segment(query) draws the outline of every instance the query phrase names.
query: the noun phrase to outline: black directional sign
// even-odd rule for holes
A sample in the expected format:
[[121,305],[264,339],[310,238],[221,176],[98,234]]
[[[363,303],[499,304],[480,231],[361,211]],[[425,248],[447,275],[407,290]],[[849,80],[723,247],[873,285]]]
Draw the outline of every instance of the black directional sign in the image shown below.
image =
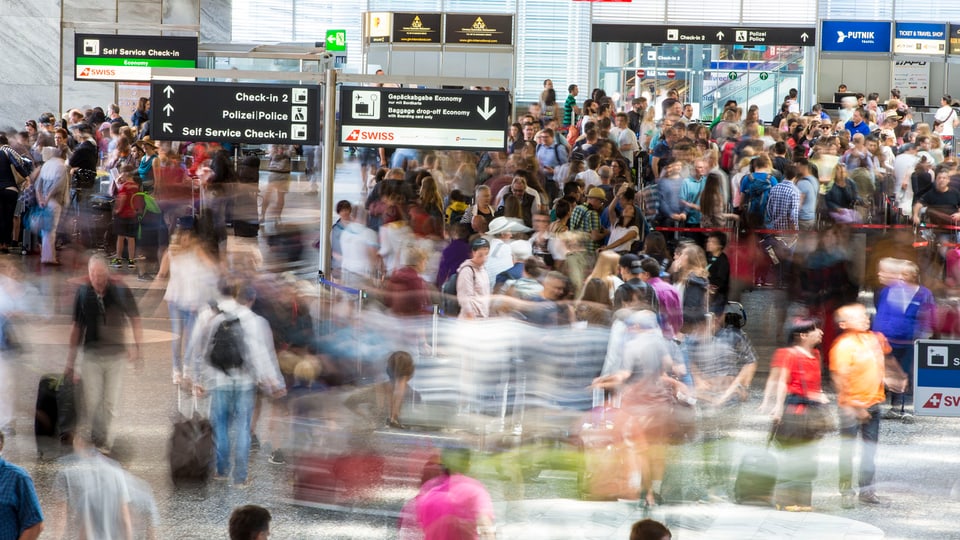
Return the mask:
[[338,139],[341,145],[438,149],[505,150],[507,131],[510,111],[507,92],[393,88],[341,87],[340,98],[340,130]]
[[158,140],[221,142],[226,141],[253,144],[294,144],[317,145],[320,139],[320,114],[319,87],[306,85],[243,84],[196,82],[155,82],[151,83],[151,136]]
[[710,44],[752,46],[814,46],[816,42],[816,27],[741,27],[662,25],[640,25],[594,24],[592,28],[592,42],[684,44]]

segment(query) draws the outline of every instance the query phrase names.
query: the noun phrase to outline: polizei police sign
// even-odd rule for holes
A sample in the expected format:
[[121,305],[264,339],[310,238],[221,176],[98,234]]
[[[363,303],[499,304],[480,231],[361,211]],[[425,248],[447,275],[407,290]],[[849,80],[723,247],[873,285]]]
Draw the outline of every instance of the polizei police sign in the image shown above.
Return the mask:
[[338,139],[341,145],[350,146],[395,147],[433,149],[461,149],[503,151],[506,147],[509,110],[508,92],[394,88],[340,87],[340,111],[341,121]]
[[205,82],[177,83],[154,81],[151,85],[151,136],[159,140],[221,142],[226,141],[253,144],[288,144],[319,145],[319,90],[317,86],[295,85],[212,83]]

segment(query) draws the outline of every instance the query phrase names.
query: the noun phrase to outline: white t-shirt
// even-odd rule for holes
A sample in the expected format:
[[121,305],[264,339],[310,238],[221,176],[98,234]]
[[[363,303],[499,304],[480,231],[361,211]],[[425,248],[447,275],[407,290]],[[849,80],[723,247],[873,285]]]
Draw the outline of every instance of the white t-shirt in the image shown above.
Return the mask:
[[599,186],[601,182],[600,178],[597,172],[591,169],[587,169],[576,176],[576,178],[581,180],[584,182],[587,192],[590,187]]
[[[621,155],[632,165],[633,161],[634,153],[640,149],[636,135],[631,130],[625,129],[620,132],[617,139],[617,145],[620,150]],[[629,148],[625,150],[620,148],[625,145],[629,145]]]
[[[624,227],[617,225],[612,225],[610,229],[607,245],[610,245],[624,237],[632,230],[636,234],[634,240],[639,239],[639,230],[637,226]],[[618,253],[624,253],[629,252],[632,242],[624,242],[624,243],[612,249]]]
[[372,275],[373,269],[370,254],[371,247],[375,250],[378,246],[377,233],[358,222],[350,222],[344,229],[340,238],[342,259],[342,268],[347,271],[366,276]]
[[956,112],[950,105],[944,105],[938,109],[935,115],[935,120],[940,123],[935,130],[941,137],[954,137],[954,123],[957,119]]

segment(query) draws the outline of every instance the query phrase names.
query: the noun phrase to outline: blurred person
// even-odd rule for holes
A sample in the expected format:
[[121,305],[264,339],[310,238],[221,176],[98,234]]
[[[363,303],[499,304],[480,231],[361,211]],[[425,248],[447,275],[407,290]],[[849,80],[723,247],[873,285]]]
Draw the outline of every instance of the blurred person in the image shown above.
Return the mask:
[[569,222],[570,230],[582,232],[589,236],[584,248],[592,258],[608,232],[600,225],[600,217],[599,213],[602,209],[606,200],[606,193],[598,187],[593,187],[587,194],[586,202],[573,208]]
[[617,213],[615,209],[610,215],[613,221],[610,226],[606,245],[597,249],[599,251],[610,250],[619,253],[624,253],[633,251],[633,243],[639,241],[641,235],[638,223],[637,208],[632,204],[627,204]]
[[461,307],[459,319],[470,319],[487,318],[489,315],[491,284],[485,265],[490,253],[490,243],[484,236],[471,241],[471,256],[458,267],[456,288],[458,301]]
[[[912,217],[914,224],[919,224],[923,221],[930,225],[955,225],[960,219],[960,191],[950,187],[950,174],[944,171],[937,174],[934,183],[934,187],[921,196],[918,201],[914,203]],[[948,237],[953,235],[942,234],[947,240],[952,241]],[[921,209],[925,210],[921,220]]]
[[914,172],[919,159],[918,150],[914,144],[910,143],[905,143],[899,148],[899,152],[896,156],[893,163],[894,172],[893,193],[888,194],[894,197],[901,214],[909,214],[914,203],[910,182],[912,173]]
[[535,300],[532,308],[527,313],[527,322],[543,327],[555,327],[568,325],[574,318],[571,311],[572,305],[565,303],[561,304],[567,295],[569,284],[567,276],[557,271],[549,271],[543,279],[543,287],[539,296]]
[[485,236],[490,245],[490,252],[485,265],[492,289],[496,283],[500,274],[514,266],[514,262],[509,244],[516,234],[529,232],[530,230],[518,218],[498,217],[490,222],[490,226]]
[[655,292],[659,309],[659,319],[664,337],[668,339],[674,339],[681,330],[683,322],[683,316],[679,294],[674,286],[660,278],[660,264],[651,257],[645,256],[640,259],[640,267],[642,271],[639,275],[641,280],[652,288]]
[[799,176],[799,168],[789,163],[785,168],[785,178],[770,189],[765,214],[765,228],[781,231],[793,231],[799,229],[799,213],[801,193],[796,184]]
[[695,386],[700,411],[699,428],[706,481],[706,500],[726,500],[733,467],[732,439],[734,432],[739,429],[742,407],[748,398],[748,391],[756,370],[756,355],[752,343],[742,329],[746,322],[746,316],[742,306],[732,303],[715,325],[704,325],[692,334],[687,335],[683,345],[685,353],[690,359],[690,367]]
[[608,285],[601,278],[588,278],[577,297],[575,305],[575,320],[584,322],[590,325],[599,325],[605,327],[610,327],[612,323],[612,303],[610,298]]
[[345,200],[339,200],[335,208],[338,218],[331,228],[331,255],[332,277],[340,280],[341,276],[340,270],[343,262],[343,253],[341,243],[341,237],[347,225],[351,222],[352,218],[353,207],[349,201]]
[[[195,395],[202,397],[209,393],[211,397],[211,409],[210,416],[216,453],[216,477],[226,479],[231,467],[231,446],[234,450],[233,483],[239,487],[248,487],[248,464],[251,441],[251,425],[257,386],[276,397],[281,397],[285,392],[285,385],[277,363],[273,337],[269,323],[250,309],[256,298],[256,292],[251,286],[223,278],[219,282],[219,298],[198,313],[184,359],[185,373],[193,385]],[[239,358],[232,354],[229,366],[212,364],[224,360],[213,357],[218,348],[243,352]],[[235,441],[231,441],[230,430],[235,429]],[[222,341],[232,341],[221,348]]]
[[591,387],[622,392],[623,408],[630,418],[622,428],[626,439],[631,442],[640,466],[640,502],[647,507],[654,507],[662,503],[661,490],[666,464],[665,446],[669,426],[672,422],[670,409],[673,397],[679,393],[688,393],[682,383],[669,376],[673,368],[673,361],[668,344],[661,334],[656,314],[647,310],[639,310],[628,315],[624,322],[626,329],[622,357],[619,365],[610,372],[593,380]]
[[648,310],[658,314],[660,310],[657,294],[652,286],[641,279],[641,275],[644,271],[639,257],[631,253],[620,255],[618,263],[619,271],[623,284],[618,287],[615,293],[613,304],[615,311],[626,307],[635,310]]
[[914,417],[905,407],[912,404],[912,381],[914,365],[914,340],[919,339],[927,339],[932,335],[936,317],[936,302],[931,291],[919,284],[919,269],[915,263],[900,259],[884,258],[878,262],[878,278],[882,288],[876,293],[875,300],[876,311],[873,329],[885,337],[891,348],[891,353],[908,377],[906,391],[902,393],[891,392],[891,408],[884,413],[883,419],[900,419],[905,423],[913,423]]
[[172,344],[172,384],[180,384],[184,373],[183,356],[192,332],[198,312],[216,298],[215,292],[218,282],[218,265],[201,246],[193,229],[184,227],[177,230],[161,264],[160,274],[169,276],[164,296],[168,306],[172,333],[174,337]]
[[592,271],[586,279],[586,284],[594,280],[598,280],[606,286],[607,300],[612,306],[616,292],[624,282],[620,277],[619,264],[621,254],[612,250],[605,250],[598,255],[597,260]]
[[375,231],[354,218],[345,224],[339,237],[341,253],[340,264],[340,281],[344,286],[356,289],[367,289],[374,283],[378,266],[380,262],[378,250],[379,242]]
[[507,282],[516,280],[522,277],[525,261],[532,256],[532,247],[528,241],[520,239],[509,242],[509,246],[513,263],[513,266],[503,271],[496,276],[493,292],[498,295],[505,287]]
[[378,230],[379,244],[378,254],[380,258],[384,275],[390,275],[401,266],[401,258],[403,247],[414,241],[414,234],[410,224],[403,193],[397,189],[385,189],[382,196],[388,205],[388,210],[385,212],[383,222]]
[[44,519],[41,507],[32,479],[26,470],[3,459],[2,454],[5,442],[4,432],[0,429],[0,539],[7,540],[37,540],[44,529]]
[[272,517],[270,513],[267,509],[260,506],[251,504],[238,507],[233,510],[229,518],[228,531],[230,540],[267,540],[271,534],[270,525]]
[[136,268],[136,244],[138,227],[137,212],[133,202],[134,195],[139,191],[139,187],[134,177],[134,168],[126,164],[120,171],[116,184],[115,202],[113,206],[113,219],[114,233],[117,237],[116,244],[116,255],[111,261],[111,267],[120,268],[124,265],[122,257],[126,245],[127,261],[128,268]]
[[520,219],[528,227],[532,227],[532,219],[533,213],[539,209],[537,198],[529,193],[526,179],[521,176],[515,176],[510,185],[510,191],[504,196],[501,204],[496,213],[497,216],[501,216]]
[[725,251],[727,243],[727,238],[725,233],[718,231],[713,231],[707,234],[706,247],[706,252],[710,299],[710,312],[719,316],[726,307],[730,286],[730,263]]
[[833,184],[824,196],[824,201],[830,215],[834,220],[841,223],[856,223],[860,221],[860,217],[854,210],[854,205],[861,205],[863,202],[859,195],[856,184],[849,179],[845,169],[841,167],[837,167],[834,172]]
[[702,248],[693,243],[686,243],[677,248],[671,270],[673,277],[672,283],[678,290],[681,302],[683,315],[683,325],[682,332],[687,333],[706,321],[706,316],[709,311],[709,273],[707,269],[706,255]]
[[544,268],[541,261],[534,256],[530,256],[524,261],[522,261],[522,273],[520,277],[516,279],[510,279],[504,283],[502,294],[522,300],[533,301],[542,297],[544,286],[541,282],[544,274]]
[[422,180],[418,200],[409,206],[410,225],[414,233],[419,237],[442,238],[444,218],[443,200],[436,180],[431,176],[425,176]]
[[[78,288],[74,299],[72,327],[64,377],[77,381],[83,378],[87,420],[90,424],[90,439],[103,453],[109,453],[114,443],[116,436],[114,424],[119,415],[119,403],[122,390],[123,368],[121,356],[126,352],[129,362],[134,363],[139,360],[142,340],[142,330],[138,308],[132,293],[121,281],[112,279],[106,259],[100,255],[93,255],[88,262],[88,281]],[[126,325],[132,329],[134,343],[132,348],[127,348],[124,343]],[[81,346],[84,350],[82,371],[75,371],[77,354]]]
[[555,241],[554,236],[549,230],[551,222],[549,214],[544,212],[538,212],[533,217],[532,224],[534,231],[529,240],[531,247],[532,254],[536,257],[547,267],[552,269],[554,266],[554,259]]
[[280,222],[285,203],[285,197],[289,190],[290,176],[292,165],[291,159],[295,154],[293,147],[286,145],[277,144],[269,146],[268,155],[269,160],[267,170],[269,171],[266,188],[263,194],[260,213],[260,223],[266,223],[267,212],[276,198],[275,221]]
[[629,540],[670,540],[672,537],[670,530],[660,522],[648,518],[639,521],[633,524]]
[[[485,233],[489,224],[494,219],[497,210],[491,205],[492,197],[490,188],[484,184],[476,187],[474,204],[467,209],[460,221],[471,226],[471,233]],[[477,219],[483,220],[483,225],[482,230],[478,229]]]
[[835,316],[837,324],[843,332],[830,349],[829,363],[832,380],[837,393],[839,413],[841,442],[839,456],[839,487],[842,497],[841,506],[846,509],[854,507],[853,467],[855,440],[861,438],[859,472],[857,476],[859,487],[859,499],[861,503],[876,505],[883,504],[876,493],[875,478],[875,456],[879,439],[880,406],[885,400],[884,384],[885,370],[885,357],[890,355],[891,348],[884,335],[870,331],[870,319],[863,304],[848,304],[837,309]]
[[723,176],[718,172],[711,171],[706,177],[703,183],[703,191],[700,199],[699,208],[701,215],[701,226],[705,228],[724,228],[732,221],[737,219],[737,215],[727,211],[728,207],[723,188],[724,183]]
[[954,129],[960,125],[960,119],[952,105],[952,97],[949,95],[944,95],[941,99],[940,106],[935,113],[934,124],[934,132],[938,134],[940,139],[945,143],[949,144],[954,139]]
[[28,178],[33,170],[32,162],[26,160],[9,145],[6,135],[0,134],[0,253],[9,253],[9,248],[13,241],[13,223],[16,206],[19,196],[19,187],[14,171],[24,178]]
[[[813,418],[828,414],[823,408],[829,401],[821,386],[821,361],[819,347],[824,335],[817,320],[800,318],[790,321],[788,342],[791,346],[775,350],[760,410],[769,413],[774,423],[774,436],[785,456],[780,469],[781,477],[777,500],[777,505],[789,511],[812,511],[813,482],[817,475],[817,456],[815,444],[825,433],[818,430],[823,426],[822,422]],[[785,414],[790,419],[809,416],[808,423],[798,430],[797,420],[787,421]]]
[[33,185],[37,199],[37,203],[44,215],[41,225],[42,246],[41,251],[41,264],[54,265],[60,264],[56,254],[56,239],[59,222],[67,199],[69,188],[69,167],[62,157],[52,155],[57,151],[53,151],[45,161],[36,180]]
[[399,429],[409,429],[400,422],[400,415],[409,383],[415,372],[415,366],[413,358],[410,353],[402,350],[393,352],[387,357],[385,368],[388,380],[361,389],[353,393],[345,400],[344,404],[348,409],[372,422],[376,426],[386,426]]
[[413,245],[408,245],[403,248],[402,261],[403,265],[388,276],[384,283],[384,302],[386,306],[395,316],[413,316],[429,314],[431,305],[430,296],[431,289],[421,276],[426,268],[428,256],[427,252]]
[[496,537],[495,516],[491,498],[483,484],[467,475],[470,465],[469,449],[444,449],[441,460],[442,473],[423,484],[417,497],[416,512],[417,520],[424,534],[424,540],[491,540]]
[[437,288],[441,288],[448,278],[455,273],[461,264],[470,257],[471,251],[468,239],[470,235],[470,229],[468,224],[457,222],[452,225],[450,229],[450,243],[442,250],[435,284]]
[[661,267],[661,276],[666,276],[673,259],[662,232],[658,231],[653,231],[646,236],[643,243],[643,251],[639,254],[651,257],[659,263]]
[[153,195],[161,209],[169,234],[172,235],[177,226],[178,219],[185,216],[193,216],[193,183],[181,161],[179,155],[172,147],[171,142],[161,141],[158,146],[158,152],[157,157],[152,164],[154,184],[153,189]]
[[60,466],[53,484],[58,506],[57,516],[62,516],[56,538],[85,539],[102,538],[132,540],[133,532],[130,510],[130,498],[125,473],[119,464],[96,451],[84,434],[78,433],[74,438],[74,452],[58,461]]

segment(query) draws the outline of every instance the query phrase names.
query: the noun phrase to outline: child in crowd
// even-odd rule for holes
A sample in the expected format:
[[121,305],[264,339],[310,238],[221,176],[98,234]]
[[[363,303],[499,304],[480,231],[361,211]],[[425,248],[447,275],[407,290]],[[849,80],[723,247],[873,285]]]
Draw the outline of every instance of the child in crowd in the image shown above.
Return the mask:
[[135,268],[135,248],[138,224],[136,216],[136,210],[133,203],[133,197],[139,190],[139,186],[134,177],[134,168],[125,166],[121,171],[116,183],[116,196],[113,208],[114,218],[114,231],[117,236],[116,255],[111,261],[111,266],[115,268],[121,268],[124,243],[127,249],[127,263],[129,268]]

